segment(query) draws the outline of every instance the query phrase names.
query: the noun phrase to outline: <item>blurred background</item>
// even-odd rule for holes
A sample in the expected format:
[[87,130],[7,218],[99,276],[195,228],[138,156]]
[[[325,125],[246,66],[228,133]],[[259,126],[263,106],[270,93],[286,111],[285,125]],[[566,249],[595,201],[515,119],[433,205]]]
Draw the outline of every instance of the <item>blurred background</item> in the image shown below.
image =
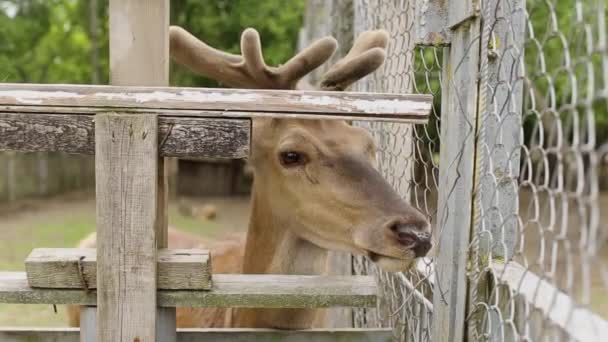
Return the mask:
[[[72,247],[95,229],[94,157],[59,153],[19,153],[0,150],[0,271],[22,271],[24,260],[33,247]],[[108,0],[0,0],[0,82],[46,83],[108,84]],[[297,46],[298,31],[302,25],[305,0],[225,1],[171,0],[171,23],[182,26],[214,47],[239,54],[239,37],[245,27],[256,27],[262,38],[265,57],[269,64],[277,64],[291,57]],[[180,229],[211,237],[219,233],[247,229],[248,195],[251,183],[251,176],[242,160],[174,160],[171,179],[170,224]],[[56,315],[52,306],[0,304],[0,326],[38,325],[43,326],[66,325],[62,306]],[[183,67],[172,64],[170,68],[170,86],[222,87],[214,82],[194,75]]]
[[[525,54],[526,84],[521,147],[522,173],[517,190],[520,203],[518,224],[526,228],[521,233],[517,258],[530,260],[528,268],[545,275],[549,274],[550,255],[564,255],[575,260],[587,247],[577,247],[566,253],[556,247],[566,239],[575,243],[578,236],[597,238],[599,266],[586,276],[578,274],[578,263],[555,262],[557,274],[566,273],[568,281],[575,283],[591,277],[590,293],[584,301],[604,318],[608,317],[608,233],[608,113],[606,85],[608,65],[606,45],[588,53],[580,22],[597,22],[603,32],[606,13],[597,13],[595,6],[584,6],[577,0],[527,0]],[[22,271],[24,260],[33,247],[72,247],[95,229],[94,168],[93,157],[55,153],[19,153],[0,151],[0,271]],[[108,84],[108,3],[104,0],[0,0],[0,82]],[[440,139],[442,51],[438,48],[419,47],[413,51],[405,51],[411,37],[402,14],[411,11],[410,1],[359,0],[356,7],[367,11],[358,19],[368,28],[366,17],[382,17],[381,25],[391,30],[391,43],[386,71],[369,79],[369,90],[400,91],[407,82],[415,92],[433,93],[435,102],[431,123],[414,129],[416,149],[402,152],[399,144],[406,135],[398,126],[372,126],[373,135],[383,142],[384,174],[401,191],[415,194],[414,202],[432,217],[436,214]],[[321,7],[326,0],[171,0],[171,23],[182,26],[214,47],[239,54],[239,36],[245,27],[255,27],[260,33],[266,61],[275,65],[286,61],[297,49],[302,26],[308,26],[310,38],[319,32],[352,30],[352,14],[337,7],[326,17],[309,13],[310,22],[304,23],[308,3]],[[252,179],[246,164],[240,160],[200,160],[182,159],[173,161],[169,222],[174,227],[213,238],[225,232],[246,230],[248,215],[248,197]],[[56,314],[52,306],[0,304],[0,326],[53,326],[66,325],[61,306]],[[194,75],[183,67],[171,63],[170,86],[219,87],[223,85]],[[585,105],[591,121],[551,109],[566,103],[579,92],[582,99],[587,92],[593,92],[591,104]],[[593,165],[580,172],[573,170],[567,155],[560,152],[561,146],[573,146],[575,157]],[[593,150],[580,152],[576,130],[580,124],[583,136],[594,142]],[[391,173],[400,162],[415,159],[412,175]],[[568,187],[579,173],[584,177],[585,197]],[[588,81],[586,71],[589,66],[597,72],[596,86],[590,90],[580,85]],[[561,223],[572,236],[566,238],[554,231]],[[574,8],[585,8],[586,20],[577,19]],[[564,68],[565,60],[582,60],[574,67]],[[401,67],[405,58],[413,60],[409,69]],[[566,186],[555,179],[566,179]]]

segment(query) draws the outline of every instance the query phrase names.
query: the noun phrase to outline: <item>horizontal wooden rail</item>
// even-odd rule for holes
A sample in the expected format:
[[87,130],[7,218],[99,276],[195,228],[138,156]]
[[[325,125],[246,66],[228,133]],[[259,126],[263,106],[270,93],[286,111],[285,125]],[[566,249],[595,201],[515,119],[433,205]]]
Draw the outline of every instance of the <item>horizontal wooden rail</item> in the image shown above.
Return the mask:
[[[38,113],[34,115],[22,115],[18,113],[12,113],[0,112],[0,150],[11,150],[25,152],[59,151],[75,154],[94,154],[95,148],[95,132],[94,115],[60,114],[50,114]],[[250,133],[251,123],[249,119],[209,118],[169,117],[160,116],[159,121],[159,155],[167,157],[206,157],[239,159],[248,157],[250,146]]]
[[[246,341],[267,342],[282,341],[286,342],[305,341],[328,342],[344,341],[355,342],[392,342],[392,329],[388,328],[372,329],[356,329],[346,328],[342,329],[279,330],[263,329],[177,329],[177,342],[211,341],[221,342],[236,341]],[[0,329],[0,341],[7,342],[27,342],[31,341],[44,342],[79,342],[80,332],[78,328],[39,328],[5,327]]]
[[[322,276],[214,274],[212,289],[200,291],[192,290],[158,290],[158,304],[163,307],[240,307],[273,308],[313,308],[336,307],[375,307],[378,291],[376,283],[372,276]],[[96,305],[96,294],[93,290],[87,293],[83,290],[69,289],[37,289],[29,287],[25,272],[0,272],[0,303],[43,304],[69,304]]]
[[[97,289],[97,273],[96,250],[91,248],[37,248],[32,251],[25,261],[26,272],[29,286],[34,288]],[[158,266],[157,288],[175,290],[207,290],[211,288],[211,267],[209,254],[208,250],[194,249],[161,249],[157,252]]]
[[432,105],[432,96],[419,94],[389,94],[346,92],[279,90],[158,87],[123,87],[99,85],[73,85],[9,84],[0,84],[0,111],[6,112],[60,114],[106,113],[110,111],[152,113],[168,116],[225,117],[278,117],[388,121],[415,123],[427,123]]
[[506,285],[513,293],[522,297],[535,310],[539,310],[544,320],[550,322],[552,326],[557,326],[570,338],[577,341],[597,341],[608,336],[608,321],[584,307],[578,304],[567,294],[561,291],[551,283],[538,276],[518,263],[511,262],[507,264],[493,263],[491,269],[499,284]]

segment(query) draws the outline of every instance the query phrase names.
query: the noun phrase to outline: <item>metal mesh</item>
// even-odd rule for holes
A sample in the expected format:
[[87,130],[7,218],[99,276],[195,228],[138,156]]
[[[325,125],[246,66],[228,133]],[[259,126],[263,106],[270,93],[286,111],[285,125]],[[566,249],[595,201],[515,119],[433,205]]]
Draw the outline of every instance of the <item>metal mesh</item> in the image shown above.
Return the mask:
[[[608,193],[600,187],[600,180],[607,176],[602,167],[602,144],[607,143],[606,124],[608,117],[606,102],[607,59],[605,18],[606,14],[604,1],[549,0],[509,1],[489,1],[483,10],[482,61],[486,66],[481,92],[485,92],[485,106],[481,108],[482,137],[478,152],[483,159],[476,204],[480,217],[473,239],[478,268],[470,279],[472,292],[478,291],[470,317],[471,332],[479,339],[506,340],[580,340],[599,341],[608,324],[608,250],[606,242],[608,235]],[[489,277],[484,268],[495,271]]]
[[[415,270],[401,274],[384,273],[362,257],[353,258],[354,274],[376,274],[383,294],[376,310],[354,310],[355,327],[393,327],[396,339],[411,341],[441,340],[442,327],[462,325],[468,340],[516,341],[561,340],[600,341],[608,331],[608,108],[607,104],[608,54],[606,46],[606,8],[603,0],[481,0],[479,13],[463,5],[477,2],[454,1],[445,5],[452,40],[451,49],[415,46],[417,25],[429,24],[429,18],[416,18],[432,1],[417,1],[423,8],[415,9],[412,0],[335,0],[329,18],[332,33],[356,35],[364,30],[382,28],[390,32],[387,60],[382,69],[358,83],[355,89],[360,91],[434,94],[435,102],[430,122],[426,125],[356,122],[371,131],[379,147],[379,169],[400,194],[432,218],[435,236],[441,236],[440,254],[423,261]],[[445,284],[457,284],[460,277],[466,287],[454,298],[455,289],[441,287]],[[464,236],[464,244],[455,243]],[[433,264],[442,264],[442,272]]]
[[[381,69],[357,84],[354,90],[389,93],[431,93],[437,96],[440,92],[441,50],[433,48],[415,48],[413,35],[414,23],[414,8],[411,1],[397,1],[361,0],[354,2],[355,35],[370,29],[386,29],[390,36],[386,62]],[[439,122],[438,109],[434,108],[430,124],[414,127],[402,124],[361,122],[356,124],[369,129],[375,139],[379,150],[378,159],[380,172],[398,192],[411,203],[428,215],[434,224],[436,214],[439,140],[438,142]],[[382,292],[382,298],[376,310],[355,310],[354,321],[356,327],[392,326],[396,338],[411,337],[415,340],[427,340],[430,336],[430,325],[433,305],[429,299],[432,291],[426,275],[430,273],[430,260],[421,262],[418,268],[405,274],[392,274],[381,271],[364,257],[354,257],[354,270],[356,274],[374,274],[378,277]]]

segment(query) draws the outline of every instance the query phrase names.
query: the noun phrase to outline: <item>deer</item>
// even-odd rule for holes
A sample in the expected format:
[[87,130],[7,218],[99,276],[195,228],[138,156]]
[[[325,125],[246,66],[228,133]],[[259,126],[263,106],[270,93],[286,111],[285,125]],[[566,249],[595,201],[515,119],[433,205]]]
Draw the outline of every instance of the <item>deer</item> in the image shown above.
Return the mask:
[[[254,117],[252,121],[251,151],[248,160],[253,170],[249,224],[245,234],[214,241],[207,241],[197,236],[169,227],[169,248],[205,248],[211,251],[213,273],[312,275],[327,274],[328,251],[343,251],[365,256],[382,269],[391,272],[406,271],[432,248],[430,220],[421,211],[409,204],[394,190],[377,169],[377,148],[371,135],[365,130],[345,120],[329,119]],[[280,66],[267,66],[263,57],[260,36],[254,28],[247,28],[241,35],[241,55],[226,53],[210,46],[179,26],[170,26],[170,54],[172,59],[199,75],[210,78],[230,87],[253,89],[314,90],[345,91],[355,82],[375,71],[385,60],[389,34],[382,29],[365,31],[356,38],[348,53],[327,69],[316,86],[307,82],[304,77],[330,59],[337,49],[337,41],[330,36],[319,39]],[[200,308],[176,308],[177,328],[252,328],[303,329],[323,326],[324,309]],[[78,305],[68,307],[70,326],[79,326]],[[80,247],[95,247],[94,233],[80,243]]]

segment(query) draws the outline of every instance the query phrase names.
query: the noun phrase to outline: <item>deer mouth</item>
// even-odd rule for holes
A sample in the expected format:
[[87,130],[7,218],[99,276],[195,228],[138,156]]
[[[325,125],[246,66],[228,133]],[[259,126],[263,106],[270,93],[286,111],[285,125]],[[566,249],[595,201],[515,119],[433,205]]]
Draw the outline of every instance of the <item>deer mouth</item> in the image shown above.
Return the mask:
[[371,251],[368,250],[366,253],[369,259],[380,268],[385,271],[392,272],[404,272],[410,269],[415,263],[415,258],[409,258],[406,254],[401,258]]
[[367,251],[367,255],[373,262],[377,262],[382,258],[391,259],[397,261],[405,261],[405,259],[391,256],[385,254],[381,254],[376,252],[371,251]]

